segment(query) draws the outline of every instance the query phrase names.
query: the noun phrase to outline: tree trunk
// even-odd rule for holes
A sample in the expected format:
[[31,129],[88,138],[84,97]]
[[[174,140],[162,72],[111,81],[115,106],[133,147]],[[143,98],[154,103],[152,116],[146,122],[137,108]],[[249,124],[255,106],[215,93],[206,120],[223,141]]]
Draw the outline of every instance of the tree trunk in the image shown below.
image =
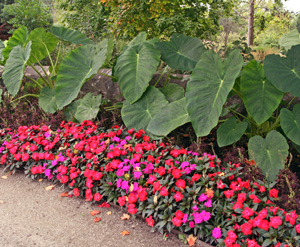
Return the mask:
[[249,0],[249,10],[248,27],[248,46],[253,46],[254,34],[254,6],[255,0]]

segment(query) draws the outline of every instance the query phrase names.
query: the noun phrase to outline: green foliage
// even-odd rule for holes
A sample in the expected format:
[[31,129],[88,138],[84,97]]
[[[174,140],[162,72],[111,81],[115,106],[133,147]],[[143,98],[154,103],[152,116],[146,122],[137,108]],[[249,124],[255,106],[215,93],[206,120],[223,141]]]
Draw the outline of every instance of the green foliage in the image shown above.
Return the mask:
[[8,14],[3,13],[3,8],[7,5],[11,4],[15,2],[15,0],[2,0],[0,3],[0,21],[1,23],[6,22],[4,21],[10,17],[8,16],[6,15]]
[[38,0],[15,0],[13,4],[7,5],[4,6],[2,16],[2,21],[6,21],[10,24],[15,28],[18,28],[22,26],[26,26],[29,31],[33,30],[39,27],[42,27],[48,29],[51,25],[53,21],[52,16],[50,10],[42,1]]
[[251,138],[248,145],[249,147],[249,151],[250,159],[254,159],[257,165],[258,164],[262,171],[270,181],[274,181],[276,178],[277,173],[278,175],[279,170],[284,168],[285,160],[288,154],[288,149],[289,147],[285,138],[277,131],[274,130],[267,134],[265,139],[260,136],[256,136]]

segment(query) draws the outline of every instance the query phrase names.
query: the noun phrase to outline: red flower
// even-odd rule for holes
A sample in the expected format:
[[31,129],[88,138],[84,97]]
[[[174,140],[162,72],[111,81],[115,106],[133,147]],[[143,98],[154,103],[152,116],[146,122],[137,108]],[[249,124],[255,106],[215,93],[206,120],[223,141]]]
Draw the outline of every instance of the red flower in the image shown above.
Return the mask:
[[140,160],[142,157],[142,155],[138,153],[134,153],[136,154],[133,154],[133,158],[137,161],[135,162],[140,162]]
[[259,223],[258,227],[267,231],[269,230],[269,224],[268,220],[263,220]]
[[128,197],[128,203],[131,204],[135,203],[137,200],[137,196],[135,195],[136,194],[130,193]]
[[133,214],[137,213],[137,208],[135,208],[135,204],[129,204],[128,207],[128,212],[133,215]]
[[100,201],[102,199],[102,195],[101,194],[97,192],[97,193],[94,194],[94,200],[96,201]]
[[173,224],[178,227],[180,227],[182,223],[182,220],[176,217],[175,216],[172,220]]
[[235,242],[237,238],[237,236],[231,229],[229,232],[228,230],[227,237],[230,238],[232,240],[234,241],[232,242]]
[[165,186],[161,188],[160,195],[163,196],[168,196],[169,195],[168,188],[167,190]]
[[251,208],[247,207],[243,210],[242,215],[242,217],[248,220],[249,220],[250,217],[253,216],[254,212]]
[[176,201],[177,202],[181,201],[182,200],[184,196],[178,191],[177,190],[176,194],[173,195],[173,197]]
[[198,181],[201,177],[201,175],[199,174],[194,174],[192,178],[193,183],[194,182]]
[[299,224],[295,226],[295,229],[298,234],[300,234],[300,224]]
[[154,221],[152,217],[152,215],[150,215],[147,219],[146,217],[146,221],[149,226],[154,227],[155,222]]
[[172,172],[172,176],[177,179],[178,177],[179,179],[182,175],[182,174],[180,169],[173,169]]
[[155,175],[149,175],[149,177],[147,181],[148,184],[153,184],[156,180],[157,179]]
[[181,179],[178,179],[180,180],[177,180],[175,184],[178,188],[185,189],[186,185],[186,184],[185,180]]
[[140,201],[144,201],[147,200],[147,193],[145,189],[142,189],[138,194],[139,199]]
[[182,220],[184,216],[184,213],[182,211],[178,210],[175,212],[175,217],[181,219]]
[[278,216],[273,216],[275,217],[271,217],[270,220],[270,226],[276,229],[282,224],[282,219]]
[[78,188],[74,188],[73,191],[73,195],[76,197],[80,196],[80,190]]
[[162,176],[166,173],[166,169],[163,167],[159,167],[158,170],[159,175]]
[[61,179],[61,183],[63,183],[63,184],[68,182],[69,181],[69,177],[65,175],[65,177],[64,175]]
[[226,198],[232,198],[234,194],[234,191],[232,190],[228,190],[224,191],[224,194]]
[[277,198],[278,196],[278,190],[273,188],[273,190],[272,188],[269,192],[270,197]]
[[251,235],[252,233],[252,225],[248,223],[245,223],[241,225],[241,228],[244,235]]
[[156,193],[154,192],[159,190],[161,186],[160,181],[156,181],[158,182],[153,183],[153,193]]
[[121,207],[125,205],[126,201],[126,198],[127,197],[123,196],[118,198],[118,202]]

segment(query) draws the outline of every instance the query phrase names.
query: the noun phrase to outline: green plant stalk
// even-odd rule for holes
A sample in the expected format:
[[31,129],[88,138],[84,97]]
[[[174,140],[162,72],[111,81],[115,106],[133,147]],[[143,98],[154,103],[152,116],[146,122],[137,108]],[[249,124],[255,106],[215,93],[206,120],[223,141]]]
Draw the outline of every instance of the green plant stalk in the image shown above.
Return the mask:
[[28,94],[24,95],[10,102],[11,103],[12,103],[23,98],[31,96],[32,97],[40,98],[39,97],[39,95],[33,94]]
[[165,80],[163,87],[165,86],[170,76],[172,70],[170,70],[168,74],[166,79]]
[[287,107],[288,109],[289,107],[293,101],[294,101],[296,97],[294,96],[288,104]]
[[48,81],[47,85],[52,89],[53,87],[53,83],[52,85],[51,79],[48,74],[45,70],[44,68],[37,58],[33,55],[33,56],[37,62],[38,64],[39,65],[46,76],[48,80],[47,83]]
[[275,122],[271,125],[270,130],[270,131],[273,130],[278,129],[276,128],[280,127],[280,115],[276,118]]
[[169,67],[168,64],[163,71],[158,79],[155,84],[154,87],[156,87],[158,83],[166,71]]
[[56,68],[58,63],[59,58],[61,50],[61,44],[63,43],[59,42],[58,50],[57,57],[55,63],[54,67],[55,66],[54,68]]
[[50,62],[53,68],[55,69],[53,61],[51,57],[51,55],[46,45],[43,43],[43,44],[46,49]]
[[42,86],[38,81],[31,78],[25,75],[24,76],[24,77],[32,81],[33,82],[41,89],[44,88]]
[[29,66],[32,67],[32,68],[40,77],[45,83],[47,86],[48,84],[48,82],[41,74],[35,67],[32,63],[28,63]]
[[108,77],[112,79],[115,79],[116,81],[117,78],[113,76],[108,75],[100,72],[99,70],[97,73],[104,76]]
[[237,89],[232,88],[232,89],[242,100],[242,96],[241,93],[236,90]]

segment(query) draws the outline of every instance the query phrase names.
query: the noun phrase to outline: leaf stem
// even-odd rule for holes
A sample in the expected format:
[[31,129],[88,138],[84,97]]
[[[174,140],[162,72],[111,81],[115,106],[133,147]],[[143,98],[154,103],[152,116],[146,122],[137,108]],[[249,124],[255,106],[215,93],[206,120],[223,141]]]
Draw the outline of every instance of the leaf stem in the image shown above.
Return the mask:
[[25,95],[24,95],[10,102],[11,103],[12,103],[23,98],[31,96],[34,97],[39,98],[39,95],[33,94],[27,94]]
[[36,80],[34,80],[34,79],[29,77],[29,76],[24,75],[24,77],[30,80],[35,83],[38,87],[42,89],[43,88],[41,84]]
[[169,67],[168,64],[164,69],[160,76],[154,85],[154,87],[156,87],[158,83],[166,71]]
[[48,84],[48,82],[41,74],[35,67],[32,63],[29,63],[29,66],[32,67],[32,68],[40,77],[45,83],[47,86]]
[[34,55],[32,55],[35,59],[41,68],[47,78],[48,79],[47,84],[50,88],[54,88],[53,87],[51,80],[51,79],[48,74],[45,70],[43,66],[39,61]]
[[171,68],[165,80],[163,87],[165,86],[170,76],[172,70]]
[[99,71],[97,73],[104,76],[108,77],[112,79],[117,80],[117,78],[113,76],[108,75]]
[[296,97],[294,96],[288,104],[287,107],[288,109],[289,107],[293,101],[294,101]]

